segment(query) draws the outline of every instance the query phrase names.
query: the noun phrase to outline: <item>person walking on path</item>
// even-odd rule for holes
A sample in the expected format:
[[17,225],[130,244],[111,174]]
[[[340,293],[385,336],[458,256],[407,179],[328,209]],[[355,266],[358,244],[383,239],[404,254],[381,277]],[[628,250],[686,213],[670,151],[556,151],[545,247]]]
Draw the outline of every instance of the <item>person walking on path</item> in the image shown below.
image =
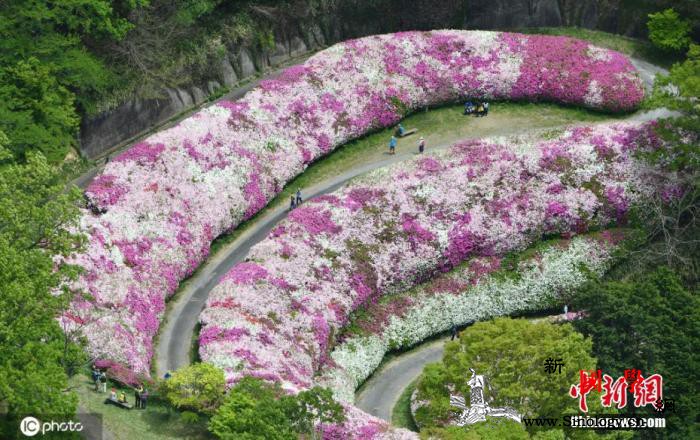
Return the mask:
[[485,101],[483,104],[483,116],[487,116],[488,115],[489,105],[488,101]]
[[458,335],[457,328],[454,324],[452,324],[451,331],[451,341],[455,341],[454,340],[457,336]]
[[295,209],[296,205],[296,199],[294,195],[292,195],[290,199],[290,211],[294,209]]
[[421,136],[418,142],[418,146],[419,154],[421,154],[424,152],[425,146],[425,141],[424,137]]
[[395,150],[397,145],[397,139],[396,137],[392,135],[390,140],[389,145],[390,154],[395,154]]
[[296,201],[296,207],[300,206],[301,205],[303,200],[302,199],[301,189],[298,189],[296,193],[296,198],[295,203]]

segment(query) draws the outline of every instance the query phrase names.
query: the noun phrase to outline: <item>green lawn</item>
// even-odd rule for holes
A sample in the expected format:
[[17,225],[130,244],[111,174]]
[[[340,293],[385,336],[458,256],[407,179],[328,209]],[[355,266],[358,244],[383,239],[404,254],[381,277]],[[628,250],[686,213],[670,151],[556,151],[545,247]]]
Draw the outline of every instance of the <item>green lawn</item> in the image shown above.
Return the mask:
[[393,426],[408,429],[415,432],[419,432],[415,424],[412,416],[410,412],[410,402],[411,396],[416,386],[418,379],[417,379],[408,385],[399,398],[392,411],[392,418],[391,422]]
[[[152,398],[148,398],[147,409],[143,410],[127,410],[104,402],[107,397],[112,383],[108,384],[108,393],[99,393],[94,391],[92,381],[87,375],[79,374],[70,379],[70,385],[79,397],[80,411],[90,413],[100,413],[103,417],[104,429],[113,435],[116,440],[157,440],[180,439],[197,440],[214,438],[207,432],[206,425],[207,421],[203,419],[191,424],[184,423],[180,416],[181,412],[158,400],[149,389]],[[132,389],[124,388],[129,403],[134,405],[134,394]]]

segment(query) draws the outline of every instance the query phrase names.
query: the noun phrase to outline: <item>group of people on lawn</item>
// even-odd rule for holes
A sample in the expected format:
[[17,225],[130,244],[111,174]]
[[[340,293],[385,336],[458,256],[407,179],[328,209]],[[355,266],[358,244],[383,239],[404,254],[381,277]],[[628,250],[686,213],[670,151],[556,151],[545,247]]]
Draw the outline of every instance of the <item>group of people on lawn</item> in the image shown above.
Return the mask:
[[[464,103],[464,115],[488,116],[489,102],[477,100],[473,101],[470,99]],[[399,123],[395,131],[394,135],[391,136],[389,143],[389,154],[393,155],[395,153],[399,137],[403,137],[410,134],[415,133],[416,129],[406,131],[402,124]],[[418,153],[421,154],[425,151],[425,139],[421,136],[418,142]]]
[[[100,392],[106,392],[108,382],[106,372],[102,371],[95,367],[93,367],[92,374],[92,378],[95,385],[95,391]],[[108,398],[105,403],[114,403],[127,408],[131,408],[126,397],[126,393],[121,389],[118,393],[115,387],[111,387],[109,398]],[[139,385],[134,388],[135,402],[134,407],[138,409],[145,409],[146,407],[148,396],[148,390],[143,385]]]
[[470,99],[465,102],[464,107],[464,115],[488,116],[489,104],[487,101],[481,101],[477,100],[474,102]]
[[[398,142],[396,137],[402,137],[415,132],[418,130],[414,129],[409,132],[406,131],[402,125],[403,124],[398,124],[394,135],[392,135],[389,143],[389,154],[395,154],[396,147]],[[418,153],[421,154],[425,151],[425,139],[421,136],[419,139],[417,144],[418,148]]]

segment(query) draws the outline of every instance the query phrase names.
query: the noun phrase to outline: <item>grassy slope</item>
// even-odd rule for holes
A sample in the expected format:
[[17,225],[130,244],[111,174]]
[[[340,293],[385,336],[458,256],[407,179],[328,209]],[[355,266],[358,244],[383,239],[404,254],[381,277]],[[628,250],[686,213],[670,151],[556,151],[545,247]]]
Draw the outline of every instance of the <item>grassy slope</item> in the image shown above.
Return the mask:
[[394,426],[411,430],[417,432],[418,430],[413,420],[410,410],[410,402],[411,396],[416,386],[418,378],[414,381],[409,385],[408,385],[399,398],[392,411],[392,418],[391,422]]
[[[108,383],[108,393],[99,393],[94,391],[91,379],[86,374],[79,374],[70,379],[70,385],[78,395],[80,404],[80,411],[88,413],[98,413],[103,416],[104,430],[112,434],[116,440],[151,440],[184,439],[198,440],[212,438],[208,433],[206,427],[206,419],[202,418],[197,422],[193,424],[184,423],[180,417],[181,412],[154,398],[149,398],[146,410],[127,410],[104,402],[108,395],[110,387],[114,384]],[[132,389],[124,388],[129,404],[134,405],[134,394]],[[149,389],[151,396],[153,392]]]
[[[413,135],[398,141],[397,151],[415,150],[419,135],[426,137],[426,151],[430,151],[431,146],[450,144],[461,139],[521,132],[528,129],[546,128],[581,122],[599,122],[618,117],[577,108],[548,104],[502,102],[492,104],[488,118],[463,117],[461,105],[452,105],[415,113],[407,117],[403,122],[404,128],[419,128],[418,135]],[[221,246],[233,240],[260,217],[281,206],[286,206],[291,195],[297,190],[313,186],[354,167],[384,159],[392,129],[385,129],[348,143],[307,168],[301,175],[286,185],[283,191],[252,219],[242,224],[232,233],[217,238],[212,245],[212,253],[217,251]]]

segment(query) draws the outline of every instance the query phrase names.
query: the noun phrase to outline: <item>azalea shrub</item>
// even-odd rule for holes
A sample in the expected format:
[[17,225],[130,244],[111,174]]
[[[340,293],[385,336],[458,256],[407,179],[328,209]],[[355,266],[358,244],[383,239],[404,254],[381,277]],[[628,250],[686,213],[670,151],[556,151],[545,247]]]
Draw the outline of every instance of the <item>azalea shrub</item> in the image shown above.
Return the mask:
[[[82,215],[81,228],[89,239],[89,248],[72,259],[86,270],[74,289],[85,292],[60,319],[67,332],[80,331],[86,338],[93,357],[111,359],[143,374],[149,371],[155,337],[168,298],[208,255],[212,240],[254,215],[307,165],[347,141],[398,121],[409,111],[468,97],[558,102],[607,111],[624,111],[636,108],[644,96],[641,81],[626,56],[571,38],[477,31],[433,31],[374,36],[340,43],[316,54],[304,63],[287,69],[276,78],[264,81],[238,102],[221,101],[142,141],[111,160],[86,191],[87,207]],[[408,235],[418,248],[428,251],[424,243],[446,242],[445,231],[426,230],[412,218],[396,218],[397,228],[387,230],[387,240],[395,232]],[[564,224],[579,215],[566,209],[580,209],[560,201],[552,202],[550,222]],[[372,294],[374,281],[357,272],[352,282],[361,291],[358,303]],[[470,248],[470,237],[454,241],[448,260],[458,259]],[[327,233],[323,214],[313,214],[321,233]],[[432,161],[425,159],[422,173],[434,173]],[[338,323],[350,304],[338,304]],[[553,152],[551,167],[566,163]],[[356,257],[367,252],[360,243],[354,249]],[[609,200],[626,201],[626,194],[614,195]],[[357,206],[365,204],[362,194],[354,199]],[[472,174],[484,165],[475,163]],[[210,327],[204,340],[215,333]],[[291,375],[305,377],[308,371]]]

